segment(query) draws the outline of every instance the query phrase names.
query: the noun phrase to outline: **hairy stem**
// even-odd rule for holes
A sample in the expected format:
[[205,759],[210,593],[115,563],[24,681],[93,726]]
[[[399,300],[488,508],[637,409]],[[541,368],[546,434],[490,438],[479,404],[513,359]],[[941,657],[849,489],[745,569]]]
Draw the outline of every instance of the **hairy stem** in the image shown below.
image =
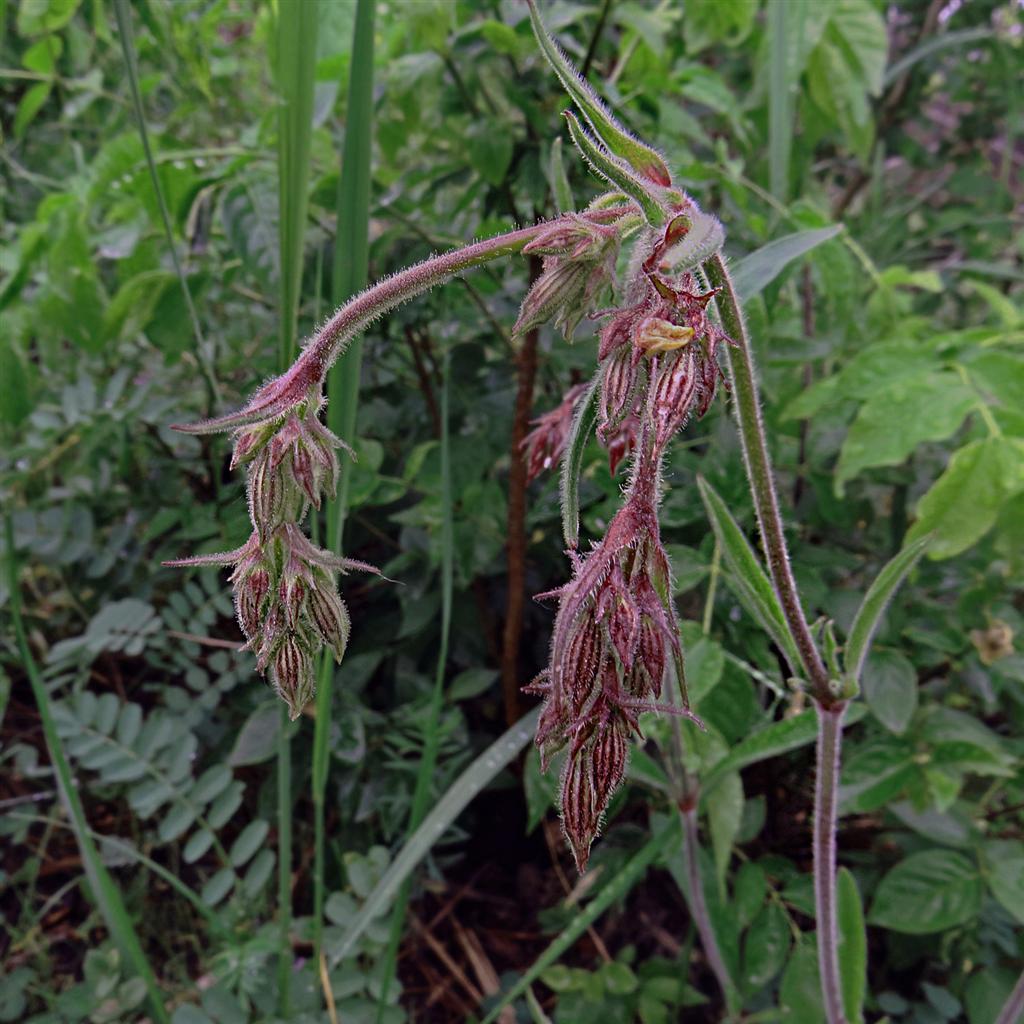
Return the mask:
[[1014,988],[1000,1012],[995,1024],[1018,1024],[1024,1016],[1024,973],[1023,971]]
[[730,375],[735,394],[742,450],[770,574],[779,597],[785,617],[811,684],[814,697],[826,708],[837,702],[831,689],[827,670],[812,637],[804,615],[790,564],[760,406],[752,352],[736,293],[722,257],[717,254],[703,265],[711,285],[720,290],[716,302],[724,329],[735,344],[735,350],[729,353]]
[[697,803],[694,798],[692,805],[681,806],[680,811],[684,828],[683,845],[684,863],[690,894],[690,908],[705,955],[720,987],[727,1004],[731,1004],[735,990],[730,976],[722,957],[711,921],[704,893],[699,864],[699,835],[697,813]]
[[[535,237],[558,223],[556,219],[500,235],[428,259],[379,282],[345,304],[325,323],[311,340],[289,373],[296,376],[308,374],[312,379],[321,379],[343,350],[347,342],[380,316],[458,273],[519,252]],[[587,212],[586,218],[603,223],[614,222],[636,207],[623,205]]]
[[842,725],[846,703],[840,702],[827,707],[815,701],[819,727],[816,754],[816,775],[813,829],[813,864],[819,970],[825,1009],[828,1024],[846,1024],[840,987],[836,893],[836,832]]

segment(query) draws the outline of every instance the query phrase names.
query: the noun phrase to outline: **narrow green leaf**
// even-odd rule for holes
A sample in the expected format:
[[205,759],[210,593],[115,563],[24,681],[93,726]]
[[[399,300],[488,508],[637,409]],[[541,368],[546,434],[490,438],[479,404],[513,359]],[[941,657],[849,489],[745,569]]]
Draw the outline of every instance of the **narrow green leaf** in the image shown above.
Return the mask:
[[568,548],[576,549],[579,538],[579,482],[584,453],[596,423],[598,413],[602,373],[598,370],[584,396],[580,401],[574,417],[564,453],[560,480],[563,536]]
[[929,557],[936,559],[949,558],[967,549],[983,536],[994,524],[1004,502],[1024,489],[1024,440],[1001,436],[992,436],[968,443],[953,454],[945,471],[919,501],[917,509],[918,518],[906,536],[909,542],[928,534],[934,535],[928,550]]
[[783,652],[793,672],[798,672],[801,663],[796,646],[789,632],[782,609],[771,581],[723,500],[703,477],[698,476],[698,487],[709,518],[729,570],[728,580],[740,601]]
[[405,844],[352,921],[343,939],[333,951],[332,962],[337,963],[346,957],[369,925],[392,900],[403,882],[473,798],[486,787],[495,776],[516,758],[533,737],[540,711],[539,707],[522,718],[472,762],[459,776]]
[[844,1008],[849,1024],[863,1024],[863,1009],[867,983],[867,939],[860,893],[855,878],[849,870],[843,867],[838,870],[837,885],[838,955],[841,987]]
[[889,602],[904,579],[926,550],[931,538],[925,535],[908,544],[884,566],[869,588],[854,618],[845,647],[844,661],[847,677],[855,683],[859,683],[865,659],[869,651],[871,642]]
[[782,203],[787,202],[789,187],[789,164],[793,133],[793,117],[792,76],[790,68],[792,22],[799,14],[790,3],[774,3],[769,5],[767,16],[770,55],[769,64],[769,175],[771,193]]
[[493,1024],[506,1006],[524,994],[528,987],[534,983],[546,969],[557,961],[576,941],[580,936],[612,903],[626,895],[643,877],[650,865],[666,850],[681,843],[679,820],[677,816],[659,833],[651,838],[598,893],[534,962],[523,975],[502,997],[483,1020],[481,1024]]
[[[726,756],[716,763],[703,779],[701,794],[702,804],[722,778],[728,773],[813,743],[817,735],[817,723],[815,713],[811,710],[806,710],[794,716],[771,724],[738,743]],[[844,719],[844,728],[860,720],[867,714],[867,708],[860,704],[853,704],[847,709]]]
[[593,171],[634,200],[640,207],[648,223],[655,227],[664,223],[666,215],[662,205],[650,194],[654,186],[639,179],[628,164],[602,148],[583,128],[571,112],[567,110],[564,115],[573,142]]
[[883,88],[887,88],[919,62],[944,49],[968,45],[997,38],[997,29],[985,25],[948,32],[928,39],[907,53],[888,67],[882,81]]
[[667,186],[671,183],[671,175],[662,157],[657,152],[630,133],[620,124],[581,76],[551,36],[541,18],[534,0],[529,0],[531,22],[542,53],[589,124],[610,152],[630,166],[635,172],[656,185]]
[[561,213],[573,212],[575,208],[574,200],[564,164],[562,139],[558,136],[551,145],[549,164],[549,179],[557,210]]
[[744,794],[742,782],[738,772],[731,772],[722,777],[717,793],[707,808],[708,820],[716,877],[722,899],[725,901],[725,880],[732,853],[732,848],[741,825],[744,805]]
[[5,536],[9,609],[23,667],[27,675],[39,713],[45,739],[61,798],[70,818],[92,894],[111,934],[136,973],[145,985],[152,1013],[157,1021],[166,1024],[170,1021],[154,972],[145,954],[118,887],[105,866],[96,847],[75,782],[56,727],[49,693],[28,644],[21,612],[20,587],[12,521],[9,513],[5,518]]
[[920,935],[940,932],[976,917],[980,910],[984,891],[982,880],[974,863],[962,854],[953,851],[933,849],[914,854],[902,861],[886,874],[877,887],[869,919],[871,923],[900,933]]
[[783,271],[789,264],[825,242],[835,237],[843,231],[843,224],[823,228],[806,230],[787,235],[768,243],[747,256],[735,262],[732,268],[733,285],[740,299],[747,300],[757,295]]

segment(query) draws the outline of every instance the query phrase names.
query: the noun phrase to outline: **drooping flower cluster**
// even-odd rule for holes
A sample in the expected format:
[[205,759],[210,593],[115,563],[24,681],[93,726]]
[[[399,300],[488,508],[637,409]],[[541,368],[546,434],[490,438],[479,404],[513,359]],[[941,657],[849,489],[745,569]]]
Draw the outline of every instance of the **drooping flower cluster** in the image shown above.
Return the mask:
[[[527,689],[547,697],[535,737],[545,769],[556,751],[568,747],[562,778],[561,799],[563,826],[580,870],[584,869],[603,814],[626,771],[629,735],[639,732],[638,714],[645,709],[693,716],[685,706],[684,664],[671,592],[669,563],[660,539],[657,512],[661,461],[671,440],[694,411],[703,416],[713,400],[720,374],[716,348],[726,337],[706,313],[714,292],[701,292],[692,271],[673,271],[672,252],[689,232],[696,209],[681,207],[665,227],[637,242],[642,251],[623,306],[603,314],[609,318],[600,333],[596,435],[608,448],[613,467],[629,451],[634,451],[632,474],[623,505],[601,539],[585,557],[572,550],[573,579],[560,590],[548,669]],[[564,405],[539,421],[531,451],[540,451],[566,417]],[[659,703],[669,660],[683,691],[684,706]]]
[[638,713],[648,709],[690,715],[687,709],[671,704],[659,705],[668,661],[673,660],[678,679],[683,682],[683,656],[671,593],[670,566],[661,542],[657,516],[657,460],[644,438],[641,451],[648,456],[636,461],[624,504],[612,520],[603,539],[584,557],[572,551],[573,579],[553,594],[559,597],[549,666],[527,690],[547,696],[536,736],[544,771],[555,752],[569,746],[562,779],[562,811],[564,827],[580,871],[584,870],[603,812],[625,773],[627,740],[631,733],[639,733]]
[[294,372],[270,382],[237,414],[176,429],[197,434],[232,429],[236,432],[231,466],[247,466],[247,495],[253,531],[247,542],[237,550],[176,560],[165,564],[175,566],[230,565],[237,618],[261,673],[269,671],[276,690],[285,701],[294,720],[315,694],[317,656],[325,644],[340,663],[350,634],[350,617],[336,586],[336,573],[355,569],[376,572],[370,565],[339,557],[314,545],[303,533],[300,525],[311,505],[319,509],[322,495],[335,493],[339,470],[336,448],[350,449],[321,423],[318,415],[323,404],[319,382],[310,382],[303,373]]

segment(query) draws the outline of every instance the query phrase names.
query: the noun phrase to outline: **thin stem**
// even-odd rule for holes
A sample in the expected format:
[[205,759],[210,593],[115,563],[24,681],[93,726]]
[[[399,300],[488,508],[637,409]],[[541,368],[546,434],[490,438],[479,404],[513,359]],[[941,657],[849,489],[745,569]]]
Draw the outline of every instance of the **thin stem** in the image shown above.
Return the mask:
[[709,575],[709,581],[702,621],[702,632],[706,635],[710,633],[718,581],[720,576],[721,556],[721,547],[716,538]]
[[278,858],[278,904],[279,908],[278,975],[279,1003],[283,1017],[287,1018],[290,1012],[290,994],[293,959],[291,943],[291,875],[292,853],[291,804],[291,772],[290,739],[291,725],[286,704],[282,702],[280,706],[280,721],[277,745]]
[[1019,1024],[1024,1014],[1024,973],[1023,971],[994,1024]]
[[826,1016],[828,1024],[846,1024],[840,986],[836,892],[836,834],[842,725],[846,704],[842,702],[826,707],[815,701],[819,727],[816,755],[817,760],[813,833],[813,864],[819,969]]
[[690,908],[708,964],[715,976],[727,1005],[731,1004],[735,989],[721,954],[709,914],[702,883],[698,856],[699,846],[699,835],[696,805],[696,800],[692,806],[683,807],[680,811],[684,827],[683,844],[684,863],[690,895]]
[[735,351],[728,351],[730,374],[735,394],[743,454],[769,570],[789,628],[810,681],[815,698],[828,708],[837,700],[831,689],[828,672],[812,637],[804,615],[790,564],[760,406],[751,347],[737,297],[723,258],[717,254],[703,265],[711,285],[720,290],[716,302],[724,329],[735,344]]
[[[344,349],[347,342],[376,319],[410,299],[462,271],[474,268],[496,259],[517,254],[533,239],[562,220],[572,220],[567,216],[496,236],[426,260],[377,283],[345,304],[320,328],[289,373],[296,376],[309,374],[308,379],[321,379]],[[635,209],[631,204],[587,212],[587,219],[602,223],[614,222]]]

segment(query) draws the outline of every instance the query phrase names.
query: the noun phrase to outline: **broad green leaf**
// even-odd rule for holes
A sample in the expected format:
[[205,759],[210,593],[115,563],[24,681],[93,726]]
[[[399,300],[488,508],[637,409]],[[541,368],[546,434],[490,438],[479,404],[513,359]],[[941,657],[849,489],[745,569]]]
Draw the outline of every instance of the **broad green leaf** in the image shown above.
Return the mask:
[[880,651],[871,654],[864,665],[861,681],[864,697],[872,713],[889,731],[898,735],[904,733],[917,708],[918,702],[917,674],[912,664],[903,656],[896,652]]
[[251,712],[238,733],[227,763],[232,767],[238,767],[261,763],[273,757],[281,724],[277,700],[262,704]]
[[838,872],[836,889],[838,934],[838,955],[841,991],[845,1012],[850,1024],[860,1024],[863,1020],[863,1008],[867,985],[867,939],[861,898],[855,878],[848,869],[841,867]]
[[861,0],[837,0],[832,6],[832,15],[829,30],[839,37],[851,66],[856,68],[868,93],[876,97],[881,92],[889,45],[888,35],[884,20],[874,6]]
[[886,564],[873,581],[858,610],[850,629],[844,652],[844,664],[848,677],[855,682],[859,681],[870,644],[888,604],[900,584],[924,552],[929,542],[929,537],[922,537],[906,546]]
[[980,910],[983,894],[983,884],[975,864],[961,853],[945,850],[928,850],[909,856],[888,872],[879,883],[868,920],[872,924],[905,934],[932,934],[963,924],[977,915]]
[[1010,1024],[999,1020],[999,1016],[1014,988],[1018,975],[1009,969],[980,965],[967,983],[964,998],[969,1024],[989,1024],[995,1020],[1000,1024]]
[[797,232],[768,243],[749,255],[735,262],[731,270],[734,287],[740,299],[745,301],[757,295],[781,273],[789,264],[842,232],[842,224],[828,227]]
[[779,1004],[782,1011],[780,1020],[786,1024],[819,1024],[826,1020],[823,1003],[815,937],[814,933],[804,933],[795,947],[783,975],[779,991]]
[[840,812],[844,814],[870,811],[882,806],[901,794],[917,773],[916,751],[910,743],[899,738],[882,735],[868,741],[856,749],[843,766],[840,790]]
[[845,399],[868,400],[881,389],[901,379],[921,375],[935,368],[936,362],[934,354],[918,342],[892,341],[870,345],[856,353],[837,374],[825,378],[803,392],[786,407],[783,413],[783,419],[808,418],[830,405]]
[[727,507],[720,497],[703,477],[698,476],[698,487],[711,524],[724,556],[729,572],[729,581],[743,605],[785,654],[792,670],[797,672],[801,663],[772,583]]
[[1004,841],[988,842],[985,847],[986,877],[990,890],[998,901],[1020,924],[1024,925],[1024,852],[1017,843]]
[[71,20],[80,4],[81,0],[22,0],[17,6],[17,30],[21,36],[33,36],[54,32],[62,28]]
[[791,943],[791,931],[785,914],[777,902],[773,901],[764,906],[748,929],[743,948],[743,981],[746,992],[755,993],[774,979],[788,959]]
[[602,376],[602,372],[598,370],[575,412],[569,436],[565,447],[560,480],[563,536],[568,548],[576,549],[579,537],[579,482],[584,453],[597,420]]
[[907,535],[908,543],[930,533],[935,534],[927,552],[932,559],[943,559],[958,554],[971,546],[987,532],[994,523],[1004,502],[1024,489],[1024,441],[999,435],[971,442],[954,453],[946,470],[918,503],[916,521]]
[[728,46],[737,46],[746,39],[753,25],[758,9],[758,0],[689,0],[684,9],[683,33],[688,53],[696,53],[715,43],[723,43]]
[[953,371],[939,371],[920,377],[896,381],[878,391],[861,408],[844,441],[836,469],[836,492],[842,497],[845,483],[869,467],[899,465],[923,442],[944,440],[952,436],[977,402],[976,394]]
[[493,186],[500,186],[505,179],[512,159],[514,148],[513,137],[507,128],[496,130],[493,125],[489,125],[472,135],[468,141],[468,153],[470,162],[474,170],[487,182]]

